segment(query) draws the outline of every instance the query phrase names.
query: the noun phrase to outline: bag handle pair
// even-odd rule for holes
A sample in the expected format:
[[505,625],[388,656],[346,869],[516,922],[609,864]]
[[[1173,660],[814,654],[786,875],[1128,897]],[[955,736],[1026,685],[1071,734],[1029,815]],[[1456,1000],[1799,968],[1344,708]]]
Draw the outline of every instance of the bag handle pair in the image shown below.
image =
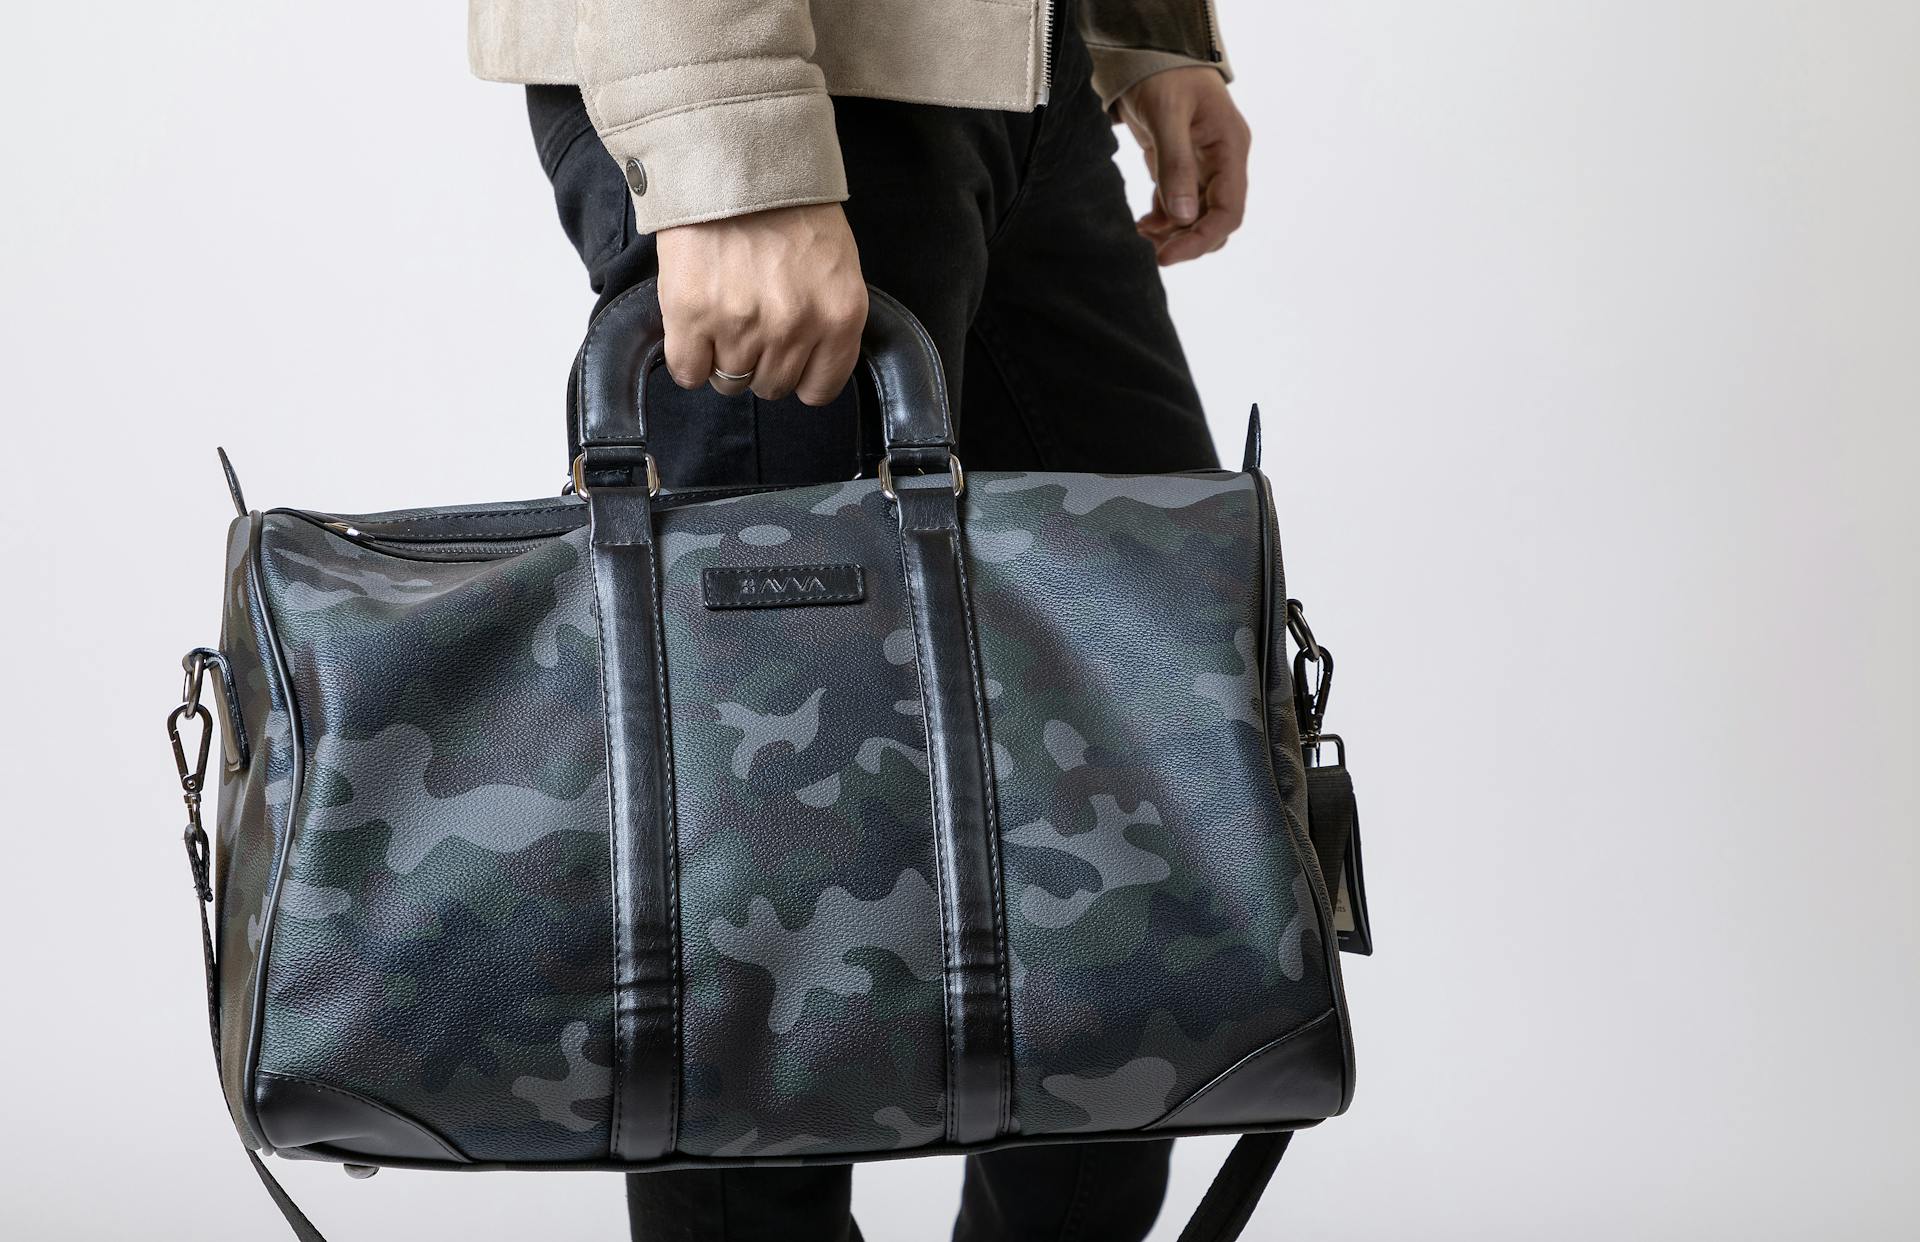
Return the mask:
[[[665,331],[655,278],[649,278],[616,297],[594,317],[575,361],[569,420],[569,447],[576,492],[590,491],[589,456],[594,448],[646,453],[648,440],[647,376],[664,361]],[[881,463],[881,482],[890,495],[892,474],[953,473],[956,491],[964,488],[964,476],[954,451],[954,433],[941,356],[923,325],[893,297],[869,285],[869,314],[862,336],[862,360],[872,380],[883,417],[886,454]],[[658,473],[650,454],[645,455],[650,490],[658,492]]]

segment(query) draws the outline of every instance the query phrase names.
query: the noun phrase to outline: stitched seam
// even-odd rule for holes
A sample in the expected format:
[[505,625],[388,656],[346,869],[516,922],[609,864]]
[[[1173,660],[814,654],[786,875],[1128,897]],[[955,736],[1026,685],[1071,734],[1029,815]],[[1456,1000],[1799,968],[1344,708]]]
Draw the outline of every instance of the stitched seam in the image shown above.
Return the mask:
[[[887,447],[921,447],[950,446],[954,440],[953,424],[944,373],[944,365],[930,335],[917,318],[906,312],[904,305],[890,295],[881,292],[877,295],[902,313],[921,349],[935,362],[932,375],[934,394],[937,401],[940,422],[939,435],[935,438],[902,439],[896,440],[887,435]],[[869,365],[882,403],[883,426],[889,422],[885,415],[894,405],[885,389],[880,368]]]
[[[611,864],[610,906],[613,918],[611,992],[613,1065],[610,1076],[611,1092],[610,1155],[616,1158],[620,1155],[624,1120],[623,1063],[620,1034],[621,886],[623,872],[619,843],[620,803],[620,782],[615,778],[612,742],[612,722],[606,652],[606,629],[601,599],[602,579],[597,567],[590,566],[594,579],[593,601],[600,669],[600,693],[603,711],[603,743],[609,800],[608,836]],[[588,557],[597,557],[597,551],[590,543]]]
[[415,1130],[438,1146],[452,1158],[464,1162],[469,1162],[470,1158],[424,1125],[406,1114],[375,1099],[357,1092],[337,1087],[300,1075],[292,1075],[261,1069],[260,1075],[330,1093],[357,1104],[369,1107]]
[[672,972],[669,980],[674,1028],[666,1151],[671,1152],[677,1147],[683,1051],[682,997],[680,984],[682,968],[677,831],[677,799],[667,695],[660,580],[655,544],[647,543],[648,596],[655,653],[656,710],[658,734],[664,781],[661,830],[665,833],[667,849],[666,867],[669,892],[669,941],[671,946]]
[[1004,1130],[1011,1113],[1011,1038],[1010,985],[1005,917],[999,818],[993,760],[974,617],[970,601],[970,588],[958,529],[948,531],[948,542],[958,573],[962,625],[967,640],[978,741],[981,749],[982,791],[987,818],[991,903],[994,922],[995,979],[1002,1019],[1001,1089],[999,1127]]
[[1180,59],[1193,62],[1204,67],[1216,67],[1218,62],[1208,60],[1205,53],[1197,53],[1187,50],[1160,47],[1152,44],[1120,44],[1094,40],[1083,40],[1088,48],[1106,51],[1152,53],[1159,53],[1176,57]]
[[770,56],[744,55],[680,61],[606,79],[596,82],[594,88],[596,93],[608,86],[639,79],[656,74],[683,69],[738,63],[769,62],[788,63],[803,59],[795,56]]
[[[845,191],[796,195],[791,197],[764,201],[744,198],[740,201],[751,206],[727,206],[705,213],[692,213],[681,215],[664,214],[660,219],[651,221],[651,227],[645,231],[652,233],[668,228],[726,218],[749,211],[756,212],[788,206],[840,202],[848,197]],[[782,490],[773,486],[759,490]]]
[[956,1118],[954,1076],[957,1054],[950,976],[953,965],[952,937],[949,926],[950,914],[946,897],[946,879],[949,863],[939,808],[939,778],[934,775],[937,767],[927,683],[930,661],[920,622],[921,606],[915,595],[906,538],[896,535],[916,652],[915,674],[921,700],[923,725],[927,740],[930,805],[934,823],[937,900],[941,925],[943,1022],[946,1047],[942,1108],[944,1133],[948,1141],[954,1141]]
[[767,602],[708,598],[703,601],[706,607],[713,610],[747,610],[772,607],[793,607],[832,602],[863,602],[865,597],[863,592],[847,593],[817,593],[790,599],[779,599]]
[[[427,514],[399,519],[390,519],[391,523],[407,525],[423,523],[467,520],[490,517],[507,517],[526,514],[536,514],[565,511],[576,511],[584,507],[578,502],[570,504],[558,504],[523,509]],[[356,515],[327,514],[327,517],[347,521]],[[310,515],[300,510],[275,510],[276,513],[293,513],[303,517]],[[368,525],[375,524],[368,519]],[[568,527],[561,530],[575,529]]]
[[[957,1109],[954,1105],[955,1039],[956,1035],[949,975],[953,960],[946,887],[947,861],[944,834],[940,828],[939,795],[927,677],[930,666],[920,624],[921,605],[915,596],[905,534],[896,531],[896,543],[900,553],[904,590],[916,646],[916,678],[921,698],[923,726],[927,741],[930,806],[935,826],[935,853],[941,926],[943,1022],[946,1046],[942,1108],[944,1133],[949,1142],[954,1140]],[[893,408],[892,394],[882,368],[869,366],[883,413]],[[907,526],[907,507],[897,499],[893,502],[903,527]]]
[[728,107],[795,97],[812,97],[829,98],[824,90],[804,89],[785,90],[747,94],[712,100],[705,100],[656,111],[600,132],[603,143],[608,139],[665,119],[721,107]]
[[702,570],[703,576],[712,575],[716,576],[723,573],[758,572],[780,573],[801,570],[819,570],[852,569],[858,574],[860,567],[854,563],[844,562],[832,563],[800,563],[759,566],[755,565],[735,566],[720,566],[708,567]]
[[914,93],[910,99],[901,99],[897,88],[875,83],[838,82],[831,93],[835,95],[852,95],[864,98],[877,98],[891,101],[966,107],[1029,111],[1033,106],[1030,95],[955,96]]

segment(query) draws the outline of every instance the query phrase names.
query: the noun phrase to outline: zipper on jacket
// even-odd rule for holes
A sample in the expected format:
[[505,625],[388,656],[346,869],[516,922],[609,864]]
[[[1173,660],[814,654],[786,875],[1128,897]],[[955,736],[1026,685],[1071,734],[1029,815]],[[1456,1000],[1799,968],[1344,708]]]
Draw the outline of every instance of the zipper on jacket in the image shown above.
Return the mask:
[[1036,102],[1037,107],[1046,105],[1050,102],[1053,68],[1053,48],[1056,36],[1057,6],[1056,0],[1040,0],[1040,13],[1042,28],[1042,39],[1040,49],[1040,80]]
[[1213,63],[1222,62],[1223,56],[1218,43],[1214,12],[1214,0],[1202,0],[1203,18],[1208,58]]

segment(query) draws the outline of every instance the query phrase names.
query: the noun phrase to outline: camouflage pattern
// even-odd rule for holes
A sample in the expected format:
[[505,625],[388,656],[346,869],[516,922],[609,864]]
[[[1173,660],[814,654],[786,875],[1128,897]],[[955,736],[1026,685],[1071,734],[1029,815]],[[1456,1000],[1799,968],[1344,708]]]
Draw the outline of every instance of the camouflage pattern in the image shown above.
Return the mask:
[[609,1096],[612,928],[603,724],[596,629],[576,597],[587,592],[585,531],[536,542],[522,555],[476,562],[406,560],[367,549],[294,516],[268,515],[262,539],[265,580],[299,706],[306,763],[293,852],[274,911],[262,1069],[354,1090],[424,1123],[471,1157],[560,1162],[604,1158]]
[[[222,927],[228,1031],[246,1031],[252,955],[266,954],[260,1069],[352,1091],[422,1123],[472,1160],[584,1164],[608,1159],[614,913],[597,624],[581,505],[548,501],[552,531],[508,544],[481,540],[487,510],[400,515],[445,529],[430,546],[381,540],[392,514],[344,519],[345,533],[297,513],[259,519],[259,582],[234,558],[226,630],[259,754],[222,789]],[[1000,814],[1012,991],[1014,1122],[1024,1135],[1137,1129],[1155,1121],[1244,1055],[1337,1007],[1338,979],[1321,935],[1324,902],[1273,763],[1291,735],[1270,624],[1265,516],[1254,477],[1214,472],[1180,476],[974,475],[964,505],[965,537]],[[683,980],[679,1157],[693,1162],[866,1154],[939,1144],[945,1129],[943,944],[923,713],[893,506],[866,480],[661,507],[656,514],[675,799]],[[703,606],[700,571],[713,566],[860,564],[867,597],[857,604],[719,611]],[[245,1065],[230,1050],[229,1094],[246,1098]],[[285,870],[272,861],[292,812]],[[289,682],[266,655],[276,634]]]
[[[924,730],[893,513],[873,482],[800,489],[663,512],[663,609],[678,804],[687,1061],[680,1148],[690,1154],[748,1156],[883,1150],[937,1136],[942,1128],[945,1035],[942,948]],[[861,604],[712,612],[701,601],[701,571],[713,565],[855,563],[865,566],[867,599]]]
[[967,535],[1003,829],[1015,1048],[1015,1098],[1024,1133],[1129,1129],[1152,1123],[1247,1052],[1325,1013],[1334,999],[1313,899],[1271,770],[1263,681],[1266,657],[1260,500],[1250,476],[1218,474],[1132,477],[1033,474],[975,477],[967,513]]

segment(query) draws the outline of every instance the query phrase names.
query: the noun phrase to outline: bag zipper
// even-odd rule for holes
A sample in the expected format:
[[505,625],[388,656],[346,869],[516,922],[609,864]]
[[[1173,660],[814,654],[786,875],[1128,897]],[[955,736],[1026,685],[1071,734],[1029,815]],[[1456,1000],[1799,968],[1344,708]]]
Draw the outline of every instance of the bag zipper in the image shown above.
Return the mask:
[[550,532],[516,536],[481,538],[455,534],[442,535],[398,534],[370,532],[339,520],[320,520],[315,524],[353,543],[389,555],[405,559],[444,561],[501,559],[524,552],[533,543],[550,540],[558,536]]

